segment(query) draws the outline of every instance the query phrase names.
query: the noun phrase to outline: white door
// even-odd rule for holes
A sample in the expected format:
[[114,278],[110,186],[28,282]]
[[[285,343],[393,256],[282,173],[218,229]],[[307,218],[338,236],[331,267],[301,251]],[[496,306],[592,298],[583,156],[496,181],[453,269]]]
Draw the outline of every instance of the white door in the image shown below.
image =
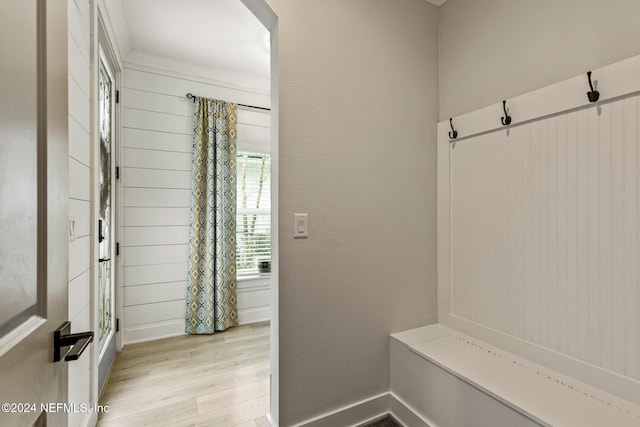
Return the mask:
[[0,405],[0,426],[66,425],[67,413],[59,404],[66,404],[67,376],[66,362],[53,362],[53,332],[66,320],[67,310],[68,207],[67,104],[67,0],[0,0],[0,129]]

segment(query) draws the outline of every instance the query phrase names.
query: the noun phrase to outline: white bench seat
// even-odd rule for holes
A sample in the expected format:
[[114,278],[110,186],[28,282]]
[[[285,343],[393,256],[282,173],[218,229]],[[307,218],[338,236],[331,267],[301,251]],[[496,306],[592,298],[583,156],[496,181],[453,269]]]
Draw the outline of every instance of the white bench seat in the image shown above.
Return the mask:
[[[595,427],[609,426],[624,427],[640,427],[640,407],[605,392],[478,340],[443,326],[436,324],[391,335],[391,391],[429,425],[445,427],[461,425],[526,426],[537,425]],[[493,400],[495,408],[483,411],[482,407],[487,405],[487,396]],[[450,381],[463,381],[465,385],[457,385]],[[468,409],[471,413],[471,419],[464,414]],[[459,407],[452,404],[458,399]],[[479,392],[486,396],[473,396]]]

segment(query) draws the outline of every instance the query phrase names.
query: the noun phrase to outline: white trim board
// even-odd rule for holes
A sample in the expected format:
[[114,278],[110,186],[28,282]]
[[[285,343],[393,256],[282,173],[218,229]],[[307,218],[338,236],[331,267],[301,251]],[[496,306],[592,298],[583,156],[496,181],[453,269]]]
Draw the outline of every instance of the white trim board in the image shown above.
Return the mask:
[[266,305],[265,307],[242,309],[238,309],[239,326],[270,321],[271,311],[270,305]]
[[438,427],[424,419],[409,405],[397,396],[391,392],[386,392],[366,398],[296,424],[292,427],[331,427],[338,426],[359,427],[364,426],[381,419],[389,415],[404,425],[415,427]]
[[388,393],[385,392],[344,406],[335,410],[328,412],[294,425],[293,427],[333,427],[338,425],[355,427],[376,419],[388,413]]
[[[451,307],[452,248],[451,241],[451,174],[450,124],[448,120],[438,123],[438,197],[437,201],[438,219],[438,320],[441,324],[460,331],[510,352],[528,359],[640,405],[640,382],[636,380],[582,361],[453,314]],[[462,141],[466,144],[474,144],[472,137],[508,129],[537,120],[573,111],[609,103],[640,91],[640,56],[636,56],[593,71],[592,77],[601,99],[596,103],[589,103],[586,93],[590,90],[586,73],[541,89],[507,100],[508,113],[513,119],[511,126],[502,126],[500,120],[503,115],[502,102],[453,118],[453,125],[458,134],[456,141]]]
[[431,420],[426,419],[418,413],[418,411],[409,404],[392,392],[389,392],[389,412],[393,418],[403,425],[405,426],[418,427],[439,427]]
[[173,319],[167,321],[157,322],[131,326],[122,326],[122,346],[152,341],[184,335],[185,335],[185,319]]
[[[594,89],[600,91],[600,97],[598,103],[592,104],[588,101],[587,94],[590,90],[586,73],[569,79],[508,100],[506,106],[508,114],[513,118],[510,126],[503,126],[500,119],[504,116],[502,101],[492,105],[453,118],[453,127],[458,133],[457,141],[463,140],[481,134],[512,127],[534,120],[554,115],[572,110],[605,103],[620,97],[640,91],[640,55],[601,68],[592,70],[592,80],[594,84]],[[449,141],[448,133],[451,129],[449,119],[438,123],[438,142]]]

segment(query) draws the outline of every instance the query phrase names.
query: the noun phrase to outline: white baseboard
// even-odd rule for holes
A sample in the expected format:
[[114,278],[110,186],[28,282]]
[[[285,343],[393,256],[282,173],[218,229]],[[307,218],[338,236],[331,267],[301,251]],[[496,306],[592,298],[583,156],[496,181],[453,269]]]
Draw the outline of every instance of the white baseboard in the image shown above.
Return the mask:
[[82,427],[93,427],[97,425],[98,417],[98,413],[96,412],[90,412],[92,413],[85,414],[80,425]]
[[266,306],[241,309],[238,310],[238,317],[239,325],[244,325],[266,321],[270,320],[271,314],[271,305],[266,305]]
[[422,417],[417,411],[404,401],[393,393],[389,391],[389,412],[398,422],[407,427],[438,427],[435,423]]
[[[388,411],[384,413],[364,421],[353,427],[363,427],[370,426],[370,425],[384,420],[389,418],[389,417],[393,415]],[[404,426],[407,427],[413,427],[411,426]]]
[[293,426],[294,427],[331,427],[340,426],[359,427],[384,416],[389,413],[389,393],[386,392],[345,406],[304,421]]
[[[125,345],[140,343],[178,336],[185,334],[185,321],[182,319],[138,325],[131,327],[125,327],[122,332],[122,344]],[[238,315],[239,325],[246,325],[270,320],[271,312],[270,305],[263,307],[259,307],[239,310]]]
[[122,334],[122,344],[125,345],[145,342],[178,336],[185,334],[185,319],[176,319],[168,321],[151,323],[129,327],[124,327]]
[[390,415],[397,421],[406,427],[439,427],[435,423],[419,415],[415,409],[391,392],[388,392],[373,396],[304,421],[293,426],[294,427],[333,427],[338,426],[361,427]]
[[[237,303],[239,325],[246,325],[271,320],[271,292],[268,277],[260,277],[256,279],[245,279],[238,282]],[[121,333],[121,344],[124,345],[145,342],[178,336],[185,334],[185,318],[172,319],[133,325],[128,325],[127,320],[123,318],[121,324],[125,324]],[[180,315],[180,311],[170,313],[172,318]]]

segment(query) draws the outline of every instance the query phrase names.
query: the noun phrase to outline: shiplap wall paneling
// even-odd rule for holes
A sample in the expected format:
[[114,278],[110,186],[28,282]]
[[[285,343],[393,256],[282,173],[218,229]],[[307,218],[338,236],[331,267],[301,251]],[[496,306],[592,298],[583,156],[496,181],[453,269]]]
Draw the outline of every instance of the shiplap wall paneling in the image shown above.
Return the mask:
[[188,245],[164,244],[159,245],[135,246],[125,246],[122,252],[123,256],[127,263],[125,266],[152,265],[166,264],[176,260],[184,260],[188,258]]
[[633,95],[614,101],[463,140],[450,145],[451,245],[451,314],[633,379],[640,380],[640,158],[638,126],[640,119],[639,96]]
[[123,223],[129,227],[138,226],[154,226],[189,225],[189,208],[151,208],[129,207],[125,207],[123,217]]
[[144,149],[148,150],[184,153],[188,154],[191,150],[192,139],[191,135],[172,134],[150,130],[126,128],[123,131],[123,145],[128,148],[135,149]]
[[151,169],[129,168],[126,175],[123,178],[123,185],[126,186],[136,185],[140,188],[158,188],[173,189],[190,190],[190,188],[185,188],[185,182],[190,182],[190,171],[174,170],[165,170],[159,171],[155,169]]
[[153,303],[181,300],[185,298],[187,282],[178,282],[156,283],[147,285],[133,286],[129,286],[124,289],[123,296],[126,305],[130,306]]
[[185,271],[187,271],[187,262],[182,263],[168,263],[157,265],[148,265],[124,267],[123,272],[124,282],[131,286],[141,285],[166,282],[176,282],[185,279]]
[[[206,97],[262,107],[270,107],[270,97],[264,91],[231,84],[223,84],[206,80],[155,69],[133,66],[129,65],[125,69],[126,88],[160,95],[171,96],[179,98],[184,97],[188,93]],[[163,108],[156,111],[171,111]]]
[[125,187],[127,191],[124,191],[122,202],[125,206],[134,207],[183,207],[190,203],[190,190],[180,189],[158,188],[130,187]]
[[125,307],[124,325],[127,326],[158,322],[176,319],[181,321],[184,327],[184,307],[183,300],[173,300],[154,303],[146,303],[135,305]]
[[[122,106],[123,117],[121,178],[123,215],[121,226],[123,278],[123,342],[128,343],[165,337],[184,333],[191,188],[191,153],[193,126],[193,102],[185,97],[187,91],[197,95],[260,106],[268,106],[269,96],[258,91],[244,90],[232,86],[226,87],[199,79],[156,70],[149,70],[125,66],[123,73]],[[238,144],[262,144],[268,146],[270,139],[270,115],[265,113],[238,109]],[[269,294],[261,291],[268,288],[245,287],[241,282],[238,287],[240,322],[268,320]],[[263,299],[261,303],[256,303],[256,296]]]
[[[133,168],[178,171],[190,171],[191,153],[180,153],[172,151],[163,151],[155,149],[146,149],[130,148],[126,145],[123,151],[123,168]],[[128,145],[128,140],[125,135],[124,141]]]
[[270,304],[271,292],[268,278],[256,278],[258,279],[239,281],[237,292],[238,298],[238,311],[239,323],[244,324],[265,321],[270,319],[270,314],[271,308]]
[[[71,322],[73,332],[81,332],[91,330],[91,283],[90,264],[91,242],[90,231],[91,169],[90,110],[91,80],[90,57],[91,29],[91,5],[89,0],[69,0],[67,4],[68,10],[68,57],[69,165],[69,218],[75,222],[74,235],[69,237],[69,253],[68,318]],[[90,402],[90,363],[92,357],[88,354],[73,363],[69,364],[68,379],[68,399],[70,403],[81,404]],[[68,425],[72,427],[80,426],[88,420],[89,415],[77,412],[69,414]]]
[[185,245],[189,243],[189,230],[183,226],[164,226],[160,227],[149,226],[145,227],[129,227],[124,230],[124,238],[130,246],[155,245]]

